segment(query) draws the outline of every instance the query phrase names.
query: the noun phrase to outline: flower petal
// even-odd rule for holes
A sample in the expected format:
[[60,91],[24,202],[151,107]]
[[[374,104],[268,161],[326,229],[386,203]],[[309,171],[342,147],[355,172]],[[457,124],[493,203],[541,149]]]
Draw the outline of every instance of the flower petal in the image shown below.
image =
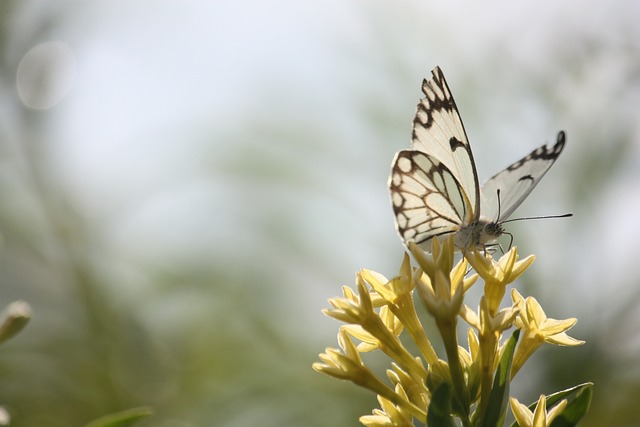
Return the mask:
[[569,336],[565,333],[559,333],[561,334],[556,334],[552,336],[545,338],[545,342],[552,344],[563,346],[576,346],[581,345],[585,343],[585,341],[576,339]]
[[519,426],[524,427],[528,427],[532,425],[533,413],[529,410],[527,406],[521,403],[515,398],[511,397],[510,400],[510,404],[511,410]]
[[572,318],[561,320],[547,318],[540,326],[540,329],[544,330],[545,334],[552,335],[560,333],[565,331],[569,329],[576,324],[577,320],[576,318]]

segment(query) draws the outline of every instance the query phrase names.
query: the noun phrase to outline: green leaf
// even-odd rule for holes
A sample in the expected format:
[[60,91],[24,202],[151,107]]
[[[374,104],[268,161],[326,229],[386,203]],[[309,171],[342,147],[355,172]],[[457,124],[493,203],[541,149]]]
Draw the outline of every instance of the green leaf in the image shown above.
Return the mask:
[[451,390],[449,384],[442,382],[433,392],[427,415],[427,426],[436,427],[455,427],[453,419],[451,415]]
[[[580,394],[586,392],[588,389],[588,393],[591,394],[591,390],[593,386],[593,383],[589,382],[572,387],[568,389],[557,392],[547,396],[547,407],[551,406],[565,398],[570,400],[576,398]],[[536,403],[534,402],[530,407],[535,408]]]
[[152,414],[153,410],[149,406],[144,406],[129,409],[115,413],[103,416],[88,423],[84,427],[124,427],[131,426],[139,420]]
[[[548,410],[563,399],[567,399],[568,403],[563,412],[556,417],[550,427],[569,427],[577,425],[578,421],[583,418],[589,409],[592,396],[592,391],[593,383],[584,383],[552,394],[547,396],[547,410]],[[534,411],[537,405],[537,400],[528,406],[531,411]],[[515,421],[510,427],[519,427]]]
[[592,383],[586,383],[564,391],[571,390],[569,395],[573,395],[569,399],[568,403],[564,410],[555,418],[551,424],[551,427],[568,427],[575,426],[582,419],[589,409],[592,396]]
[[502,425],[506,412],[508,404],[511,366],[514,352],[519,336],[519,330],[515,330],[507,343],[498,366],[495,376],[489,400],[482,425],[486,427],[493,427]]

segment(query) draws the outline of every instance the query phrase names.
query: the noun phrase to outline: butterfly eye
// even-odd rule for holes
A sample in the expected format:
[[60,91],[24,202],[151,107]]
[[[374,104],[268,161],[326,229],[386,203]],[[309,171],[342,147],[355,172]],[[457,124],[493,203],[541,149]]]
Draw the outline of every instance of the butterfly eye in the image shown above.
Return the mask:
[[496,222],[488,222],[484,227],[483,233],[484,235],[494,237],[492,238],[499,237],[504,232],[500,224]]

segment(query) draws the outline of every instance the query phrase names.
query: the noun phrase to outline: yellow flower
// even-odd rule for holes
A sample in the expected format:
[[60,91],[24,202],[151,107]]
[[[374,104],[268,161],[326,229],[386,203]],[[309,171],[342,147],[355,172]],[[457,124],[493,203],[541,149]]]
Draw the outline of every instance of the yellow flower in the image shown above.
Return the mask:
[[[365,330],[362,326],[353,324],[340,326],[342,327],[340,328],[361,342],[358,344],[357,348],[359,352],[369,352],[380,348],[380,341],[370,333]],[[378,314],[383,323],[390,333],[396,336],[399,336],[403,329],[403,325],[387,306],[382,306]]]
[[[362,300],[368,307],[362,306],[359,297],[348,287],[343,288],[343,298],[334,298],[329,300],[330,304],[334,306],[334,310],[323,310],[323,314],[351,323],[340,328],[353,337],[361,341],[356,348],[361,352],[369,352],[380,348],[380,342],[375,336],[365,330],[361,325],[369,316],[376,316],[372,308],[381,307],[377,315],[389,332],[398,337],[403,329],[403,325],[396,317],[387,305],[386,297],[377,292],[369,292],[365,285],[375,283],[377,289],[382,292],[386,291],[385,284],[390,282],[382,275],[373,271],[363,269],[357,276],[359,292],[363,292],[367,294]],[[356,315],[356,311],[361,311],[363,316]],[[368,306],[370,300],[371,311]]]
[[[377,397],[379,404],[380,402],[381,409],[375,409],[371,412],[374,414],[360,417],[359,420],[363,425],[370,427],[414,427],[412,415],[383,397],[379,396]],[[397,391],[402,394],[401,387]]]
[[[343,286],[343,296],[328,300],[332,308],[323,310],[324,314],[344,322],[338,333],[339,349],[328,347],[313,366],[316,371],[354,383],[377,394],[380,408],[359,419],[362,424],[372,427],[411,427],[416,420],[424,425],[428,410],[441,411],[438,401],[432,402],[431,389],[446,382],[452,390],[451,411],[463,426],[470,426],[477,420],[484,420],[494,398],[494,375],[505,349],[513,350],[502,339],[503,331],[513,326],[521,329],[521,338],[513,358],[511,374],[512,378],[534,351],[544,342],[566,346],[583,344],[564,333],[576,323],[575,319],[560,320],[548,319],[535,299],[524,299],[516,290],[512,292],[513,305],[500,309],[508,285],[517,279],[534,261],[533,255],[518,261],[517,249],[513,248],[496,261],[488,253],[468,251],[455,265],[453,239],[433,239],[430,253],[425,252],[412,242],[407,245],[419,267],[412,267],[409,253],[405,255],[398,275],[390,279],[374,271],[364,269],[356,274],[357,291]],[[546,427],[566,406],[565,400],[546,413],[546,399],[542,396],[534,413],[512,398],[510,407],[521,427]],[[446,354],[446,362],[438,357],[418,317],[413,297],[414,288],[436,323]],[[379,349],[391,359],[391,366],[386,372],[386,379],[375,375],[363,362],[361,353]],[[464,303],[464,296],[479,276],[485,280],[484,291],[476,312]],[[467,331],[468,350],[458,344],[458,315],[471,326]],[[421,353],[417,357],[403,344],[410,340]],[[477,274],[468,275],[469,264]]]
[[408,244],[421,269],[417,269],[414,280],[420,296],[427,309],[437,320],[448,321],[455,318],[460,311],[464,295],[479,277],[475,274],[466,279],[467,262],[463,259],[453,268],[453,239],[444,240],[441,247],[439,239],[432,239],[432,255],[425,252],[412,242]]
[[567,399],[561,401],[548,412],[546,410],[546,399],[544,395],[541,394],[536,407],[533,413],[526,405],[520,403],[517,399],[510,397],[510,403],[511,409],[517,422],[520,427],[546,427],[550,426],[555,417],[563,411],[567,404]]
[[343,298],[333,298],[329,299],[329,303],[333,306],[333,309],[323,309],[322,312],[326,315],[342,321],[346,323],[361,324],[368,321],[371,317],[375,315],[373,308],[371,297],[368,292],[360,274],[357,275],[358,296],[349,288],[345,286],[342,288],[343,292]]
[[540,345],[545,342],[551,344],[563,346],[575,346],[584,344],[584,341],[575,339],[564,333],[569,329],[577,322],[577,319],[571,318],[563,320],[559,320],[548,318],[540,305],[535,298],[531,297],[524,298],[514,288],[512,291],[512,298],[514,303],[519,309],[519,314],[514,323],[516,327],[522,330],[523,334],[513,359],[511,374],[513,378],[526,361]]
[[[333,348],[328,348],[319,356],[323,363],[317,362],[312,365],[313,369],[317,371],[337,378],[354,382],[360,385],[366,384],[370,381],[369,377],[373,377],[373,375],[363,362],[355,346],[347,334],[341,329],[338,334],[338,340],[341,350]],[[377,388],[376,384],[373,388]]]
[[392,363],[392,369],[388,369],[386,372],[388,377],[396,388],[396,392],[400,386],[406,395],[408,400],[421,408],[427,408],[430,401],[430,393],[424,381],[417,381],[395,363]]
[[[460,315],[479,332],[479,352],[476,363],[479,367],[480,377],[480,410],[483,414],[488,405],[493,381],[493,374],[497,366],[500,342],[502,331],[512,326],[516,317],[518,308],[514,306],[499,310],[507,285],[516,280],[533,262],[534,257],[530,256],[518,262],[517,248],[513,247],[496,262],[491,256],[482,251],[469,252],[464,255],[474,269],[485,281],[484,294],[480,300],[479,309],[477,314],[466,305],[461,308]],[[475,377],[473,381],[479,381]]]
[[411,280],[412,271],[408,254],[405,254],[398,276],[390,281],[381,274],[367,269],[362,269],[361,276],[384,301],[390,304],[397,304],[398,301],[410,295],[413,289],[413,284]]
[[464,304],[460,311],[460,315],[466,322],[477,330],[481,334],[498,333],[512,326],[518,313],[518,306],[507,307],[500,310],[494,314],[490,313],[487,307],[486,297],[482,296],[480,302],[479,315],[469,307]]
[[[397,336],[398,328],[394,315],[384,309],[383,313],[384,319],[375,311],[373,301],[379,295],[374,292],[370,293],[362,273],[357,273],[358,294],[356,295],[347,287],[343,287],[344,298],[333,298],[328,301],[335,308],[322,310],[324,314],[342,321],[350,325],[341,328],[342,332],[353,334],[354,337],[363,339],[365,343],[362,349],[367,350],[373,347],[379,348],[401,366],[415,378],[425,379],[427,372],[419,359],[414,358],[405,348]],[[381,275],[378,279],[385,279]]]
[[466,252],[465,256],[476,272],[482,277],[485,282],[484,294],[487,299],[488,308],[493,315],[497,311],[504,296],[506,286],[516,280],[535,260],[535,256],[531,255],[522,260],[517,261],[518,255],[516,247],[512,247],[510,251],[505,254],[496,262],[491,256],[481,251]]
[[398,393],[398,384],[395,391],[378,378],[373,373],[363,362],[354,344],[344,330],[341,329],[338,334],[338,341],[342,351],[334,348],[327,348],[324,353],[318,355],[322,362],[316,362],[311,367],[318,372],[340,379],[350,381],[364,388],[368,389],[392,402],[404,410],[421,419],[426,417],[425,410],[418,407],[408,400],[404,391]]
[[480,359],[480,348],[478,338],[472,328],[468,328],[467,332],[468,346],[468,351],[461,347],[460,352],[461,358],[466,374],[470,397],[472,402],[476,401],[479,396],[482,372],[481,373]]
[[[397,337],[405,328],[406,330],[428,364],[436,363],[438,358],[420,321],[416,312],[412,294],[415,285],[412,279],[413,271],[410,262],[409,255],[405,253],[399,275],[389,281],[382,275],[370,270],[363,269],[359,277],[371,287],[374,292],[370,292],[372,301],[374,307],[381,306],[379,316],[390,331]],[[345,326],[351,335],[363,341],[357,348],[361,351],[367,351],[379,347],[378,343],[372,342],[370,338],[366,336],[366,332],[357,326]]]
[[[448,366],[455,397],[462,411],[468,410],[470,396],[464,376],[463,367],[461,363],[460,348],[457,342],[457,317],[463,304],[463,298],[465,293],[477,279],[477,274],[465,280],[467,261],[463,258],[454,268],[453,264],[454,254],[454,238],[450,237],[441,243],[438,239],[432,239],[432,254],[427,254],[414,243],[409,241],[409,247],[420,267],[415,273],[413,278],[421,298],[428,312],[435,318],[436,324],[441,335],[447,355]],[[462,416],[467,417],[469,412],[463,412]],[[435,367],[441,366],[435,363]]]

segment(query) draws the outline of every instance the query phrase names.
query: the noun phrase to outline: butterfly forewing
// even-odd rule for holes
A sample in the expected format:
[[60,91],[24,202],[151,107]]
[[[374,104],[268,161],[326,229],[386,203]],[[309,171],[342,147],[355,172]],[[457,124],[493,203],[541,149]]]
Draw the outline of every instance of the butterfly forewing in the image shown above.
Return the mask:
[[[512,164],[502,171],[492,177],[482,186],[481,195],[481,210],[483,217],[493,221],[501,221],[508,218],[524,200],[538,183],[560,155],[565,145],[565,134],[562,130],[558,134],[556,143],[552,148],[545,145],[538,148],[520,160]],[[500,193],[500,218],[498,218],[498,189]]]
[[462,250],[484,248],[503,233],[501,224],[523,201],[559,156],[565,144],[565,132],[559,132],[557,143],[552,147],[542,146],[487,181],[480,191],[472,152],[456,105],[440,68],[436,67],[432,72],[432,79],[423,81],[422,90],[425,96],[418,104],[413,127],[412,149],[398,152],[393,162],[389,185],[397,229],[405,243],[413,241],[428,250],[431,238],[455,233],[455,246]]
[[463,222],[470,222],[472,218],[472,208],[468,197],[455,176],[451,172],[444,164],[434,157],[416,150],[404,150],[397,153],[394,161],[389,184],[398,231],[405,242],[412,240],[419,244],[427,244],[431,238],[457,232]]
[[473,209],[476,221],[478,216],[480,197],[477,175],[471,149],[455,102],[440,67],[436,67],[432,72],[433,77],[430,81],[423,80],[422,90],[425,96],[418,104],[413,126],[412,148],[427,154],[437,159],[446,166],[463,188]]

